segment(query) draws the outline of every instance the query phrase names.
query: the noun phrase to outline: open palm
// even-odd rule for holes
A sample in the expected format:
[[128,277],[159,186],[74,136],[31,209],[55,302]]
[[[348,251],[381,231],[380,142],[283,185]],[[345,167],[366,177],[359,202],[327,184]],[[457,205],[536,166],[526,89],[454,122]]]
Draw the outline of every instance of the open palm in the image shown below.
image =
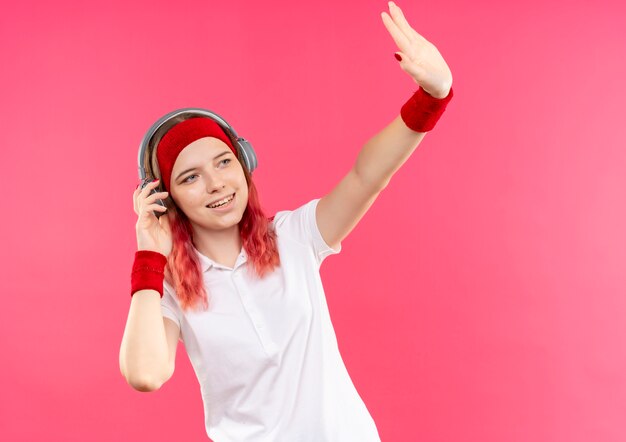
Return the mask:
[[389,1],[389,13],[381,12],[383,22],[399,49],[398,53],[402,58],[400,64],[401,68],[410,75],[419,86],[427,93],[436,98],[446,98],[452,85],[452,74],[444,59],[436,47],[413,29],[406,20],[402,11],[394,2]]

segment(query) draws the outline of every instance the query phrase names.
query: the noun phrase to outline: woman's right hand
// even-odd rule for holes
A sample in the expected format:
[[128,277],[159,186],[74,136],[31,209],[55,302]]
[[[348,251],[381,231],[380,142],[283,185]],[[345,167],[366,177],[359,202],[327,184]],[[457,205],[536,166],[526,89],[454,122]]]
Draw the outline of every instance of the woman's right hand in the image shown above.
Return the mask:
[[[172,235],[168,217],[166,213],[167,208],[155,202],[158,199],[164,199],[168,196],[168,192],[162,192],[150,194],[150,192],[159,185],[159,181],[154,181],[147,184],[142,190],[140,185],[135,190],[133,194],[133,200],[134,210],[138,217],[136,225],[136,233],[138,250],[148,250],[158,252],[167,257],[170,253],[172,249]],[[152,212],[156,211],[163,212],[163,215],[158,217]]]

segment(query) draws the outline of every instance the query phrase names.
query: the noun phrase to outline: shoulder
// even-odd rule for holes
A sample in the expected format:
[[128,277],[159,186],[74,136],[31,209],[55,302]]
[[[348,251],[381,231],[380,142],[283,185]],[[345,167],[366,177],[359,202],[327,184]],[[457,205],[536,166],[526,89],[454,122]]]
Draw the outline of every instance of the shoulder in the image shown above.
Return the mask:
[[271,217],[276,228],[283,227],[295,227],[292,225],[304,222],[315,212],[315,208],[320,198],[315,198],[293,209],[284,210],[278,211],[275,215]]
[[273,227],[278,238],[295,242],[301,245],[308,246],[311,242],[312,237],[311,220],[315,220],[315,207],[319,199],[313,199],[293,209],[282,210],[277,212],[273,218]]

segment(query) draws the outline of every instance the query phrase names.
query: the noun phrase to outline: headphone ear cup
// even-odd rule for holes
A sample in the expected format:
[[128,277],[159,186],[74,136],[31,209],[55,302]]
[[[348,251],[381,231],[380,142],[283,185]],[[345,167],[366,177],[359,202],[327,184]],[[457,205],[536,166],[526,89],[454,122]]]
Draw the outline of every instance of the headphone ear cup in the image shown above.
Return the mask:
[[247,170],[251,173],[256,169],[257,165],[257,158],[254,150],[251,144],[247,140],[240,138],[238,140],[239,150],[241,158],[240,158]]
[[153,181],[153,178],[149,175],[148,175],[141,181],[140,186],[142,191],[149,183]]
[[[151,175],[147,175],[140,184],[142,190],[149,184],[155,180]],[[167,202],[170,197],[169,193],[165,200],[160,199],[156,199],[154,203],[161,205],[161,206],[169,209]],[[153,194],[162,192],[163,186],[160,182],[159,185],[151,190],[148,196]],[[154,215],[158,218],[164,213],[162,212],[153,211]]]

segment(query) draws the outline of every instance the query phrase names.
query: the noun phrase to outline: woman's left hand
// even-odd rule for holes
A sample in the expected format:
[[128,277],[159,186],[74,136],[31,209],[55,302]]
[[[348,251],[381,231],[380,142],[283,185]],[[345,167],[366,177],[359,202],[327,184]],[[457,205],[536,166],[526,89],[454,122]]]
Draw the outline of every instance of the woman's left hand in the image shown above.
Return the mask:
[[390,0],[389,5],[390,15],[385,12],[381,13],[384,24],[400,50],[396,53],[401,56],[400,67],[412,77],[417,84],[433,97],[441,99],[447,96],[452,85],[452,75],[448,66],[436,47],[413,29],[406,20],[400,8]]

